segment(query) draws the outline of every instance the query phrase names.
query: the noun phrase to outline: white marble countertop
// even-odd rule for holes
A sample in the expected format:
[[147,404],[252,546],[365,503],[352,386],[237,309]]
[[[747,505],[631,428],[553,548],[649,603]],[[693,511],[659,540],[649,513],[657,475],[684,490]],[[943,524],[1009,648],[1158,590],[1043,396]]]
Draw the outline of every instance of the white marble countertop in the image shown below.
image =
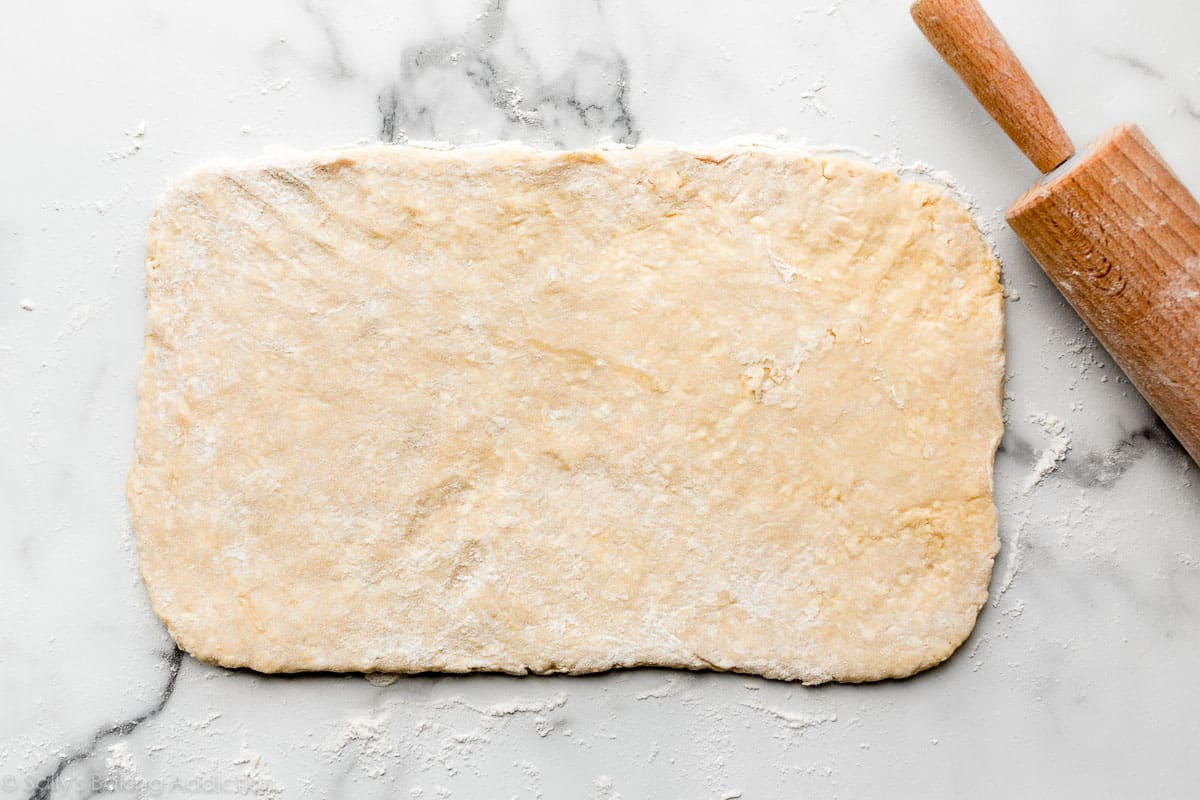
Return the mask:
[[[645,3],[632,0],[382,0],[171,3],[44,1],[0,9],[0,175],[0,797],[211,797],[495,797],[1186,797],[1200,781],[1197,737],[1200,703],[1200,475],[1004,226],[1002,210],[1037,176],[921,40],[902,0],[827,0]],[[706,145],[744,134],[859,148],[891,167],[923,163],[956,176],[1004,261],[1009,313],[1008,435],[996,462],[1003,545],[988,604],[971,639],[949,663],[908,681],[811,689],[735,675],[639,670],[583,678],[413,677],[386,685],[357,676],[269,677],[214,668],[180,655],[150,610],[137,568],[124,495],[143,322],[142,238],[150,205],[172,176],[209,157],[255,155],[265,147],[438,139],[458,143],[510,138],[553,147],[659,139]],[[1127,118],[1141,123],[1187,184],[1200,191],[1200,6],[1191,0],[991,0],[993,14],[1080,142]]]

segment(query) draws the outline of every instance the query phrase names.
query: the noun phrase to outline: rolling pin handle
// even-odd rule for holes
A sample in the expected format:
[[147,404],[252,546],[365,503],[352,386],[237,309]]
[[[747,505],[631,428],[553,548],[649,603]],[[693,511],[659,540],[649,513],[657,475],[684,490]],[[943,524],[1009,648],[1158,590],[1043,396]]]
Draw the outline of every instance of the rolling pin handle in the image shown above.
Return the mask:
[[912,17],[925,36],[1012,140],[1042,173],[1049,173],[1075,154],[1074,146],[1040,91],[977,0],[917,0],[911,7]]

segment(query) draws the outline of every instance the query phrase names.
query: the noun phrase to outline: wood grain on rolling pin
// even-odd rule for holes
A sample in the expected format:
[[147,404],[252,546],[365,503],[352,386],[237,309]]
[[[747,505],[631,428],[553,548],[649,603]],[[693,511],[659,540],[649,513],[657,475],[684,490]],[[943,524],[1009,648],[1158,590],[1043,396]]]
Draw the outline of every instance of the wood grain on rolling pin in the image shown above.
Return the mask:
[[1008,210],[1009,221],[1051,278],[1195,460],[1200,461],[1200,206],[1137,127],[1125,124],[1095,142],[1081,157],[1030,190]]

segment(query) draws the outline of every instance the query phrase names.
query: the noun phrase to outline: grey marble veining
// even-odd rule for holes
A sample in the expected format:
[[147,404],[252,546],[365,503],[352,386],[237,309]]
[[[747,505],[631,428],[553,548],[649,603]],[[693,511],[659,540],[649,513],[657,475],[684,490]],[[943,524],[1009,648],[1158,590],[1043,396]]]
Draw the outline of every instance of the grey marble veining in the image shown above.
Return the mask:
[[75,749],[59,753],[55,762],[44,770],[45,774],[32,784],[29,796],[32,800],[42,800],[53,796],[63,781],[64,773],[78,765],[87,766],[89,778],[86,782],[95,785],[103,785],[104,781],[92,765],[102,747],[109,741],[130,736],[138,727],[162,712],[175,689],[184,653],[176,647],[171,649],[164,659],[166,678],[165,684],[150,707],[128,719],[108,725],[93,733],[85,744]]
[[[0,204],[0,722],[0,796],[21,798],[140,797],[864,797],[1188,797],[1200,779],[1194,734],[1200,699],[1193,685],[1200,658],[1200,474],[1004,226],[1002,210],[1037,176],[915,33],[902,0],[648,4],[625,0],[384,0],[78,4],[55,0],[0,9],[0,99],[7,110]],[[663,140],[708,145],[745,134],[863,150],[888,167],[922,163],[954,175],[1004,262],[1008,320],[1007,434],[996,464],[1002,543],[989,602],[970,641],[945,665],[906,681],[809,689],[732,675],[641,670],[590,677],[421,676],[371,682],[360,676],[269,677],[206,666],[178,653],[151,612],[138,576],[124,496],[143,323],[142,238],[151,203],[171,178],[205,158],[362,142],[519,140],[548,148]],[[1125,118],[1140,122],[1189,186],[1200,189],[1200,51],[1195,46],[1200,7],[1174,0],[1130,4],[994,0],[988,5],[1080,144]]]
[[[379,95],[380,126],[378,140],[391,143],[425,140],[438,141],[519,140],[557,147],[587,146],[601,139],[635,145],[641,136],[631,116],[628,64],[606,35],[601,6],[576,8],[575,24],[589,26],[601,35],[553,69],[539,64],[522,42],[522,35],[508,15],[508,0],[492,0],[458,33],[435,37],[401,48],[398,75]],[[490,115],[499,118],[484,130],[463,126]]]

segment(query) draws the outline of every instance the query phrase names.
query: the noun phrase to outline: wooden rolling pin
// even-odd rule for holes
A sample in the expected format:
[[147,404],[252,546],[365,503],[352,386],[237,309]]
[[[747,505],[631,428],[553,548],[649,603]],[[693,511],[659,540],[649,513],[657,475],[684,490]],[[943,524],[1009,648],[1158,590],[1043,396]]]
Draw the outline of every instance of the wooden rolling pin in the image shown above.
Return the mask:
[[1055,115],[977,0],[916,0],[911,14],[924,34],[1016,144],[1045,176],[1009,208],[1006,218],[1039,263],[1195,461],[1200,462],[1200,206],[1136,125],[1121,125],[1100,138],[1079,155]]

